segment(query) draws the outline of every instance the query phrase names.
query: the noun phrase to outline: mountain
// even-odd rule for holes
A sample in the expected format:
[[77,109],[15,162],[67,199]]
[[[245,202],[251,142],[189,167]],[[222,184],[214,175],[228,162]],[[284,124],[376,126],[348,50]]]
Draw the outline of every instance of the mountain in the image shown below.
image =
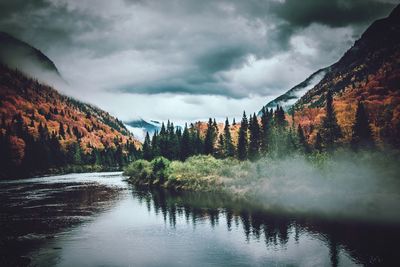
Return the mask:
[[[400,4],[392,12],[389,17],[374,22],[363,34],[360,39],[356,41],[352,48],[348,50],[338,62],[332,65],[330,69],[320,82],[299,99],[295,106],[296,108],[300,108],[304,106],[319,107],[323,105],[325,100],[324,95],[328,89],[336,93],[342,92],[348,89],[353,90],[357,88],[363,87],[373,79],[378,79],[377,75],[380,75],[379,80],[385,83],[386,87],[392,87],[397,84],[392,84],[392,82],[398,82],[398,77],[393,77],[393,75],[397,76],[399,60],[400,32]],[[376,77],[367,77],[371,75]]]
[[0,32],[0,63],[7,66],[12,69],[17,69],[23,72],[33,78],[37,78],[41,81],[49,84],[57,82],[65,82],[61,76],[59,71],[53,61],[51,60],[39,50],[24,42],[4,32]]
[[[288,111],[297,101],[301,97],[308,91],[311,89],[323,79],[326,74],[330,70],[330,66],[319,70],[314,73],[305,80],[299,84],[295,86],[283,94],[271,101],[267,105],[263,106],[268,109],[274,109],[278,106],[282,106],[285,111]],[[261,110],[257,115],[261,116]]]
[[132,158],[141,143],[131,135],[122,122],[108,113],[96,107],[76,100],[58,93],[55,89],[28,77],[18,70],[12,70],[4,65],[0,65],[0,143],[1,157],[0,178],[8,173],[17,174],[22,170],[28,172],[21,175],[47,172],[51,169],[59,169],[69,165],[84,165],[121,166]]
[[319,124],[324,114],[324,108],[327,91],[332,90],[334,97],[334,105],[339,123],[342,129],[345,142],[351,136],[357,102],[362,100],[369,114],[371,128],[377,141],[383,141],[388,135],[395,136],[397,132],[400,137],[400,5],[386,18],[375,21],[343,56],[340,60],[331,66],[321,80],[295,103],[293,107],[296,112],[295,118],[304,128],[312,140],[318,130],[315,126]]
[[151,122],[148,122],[142,119],[137,119],[139,120],[135,120],[129,121],[124,123],[127,129],[137,137],[140,141],[144,141],[147,131],[150,135],[154,134],[155,131],[159,131],[161,127],[161,126],[160,122],[152,120],[149,121]]

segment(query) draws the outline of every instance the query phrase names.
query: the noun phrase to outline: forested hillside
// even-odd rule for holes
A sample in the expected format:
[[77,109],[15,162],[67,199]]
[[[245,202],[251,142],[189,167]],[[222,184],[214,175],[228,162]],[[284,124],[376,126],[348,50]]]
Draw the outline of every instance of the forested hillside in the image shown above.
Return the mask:
[[0,132],[1,168],[0,172],[2,178],[11,178],[10,174],[18,176],[59,170],[68,166],[81,166],[85,165],[109,167],[115,167],[122,166],[137,156],[137,148],[141,145],[127,130],[122,122],[100,109],[60,94],[56,90],[33,79],[16,70],[12,70],[1,64],[0,69]]
[[356,116],[356,110],[359,102],[362,103],[369,118],[369,123],[375,140],[381,144],[388,143],[398,145],[400,133],[400,5],[387,18],[376,21],[367,29],[359,40],[344,55],[338,62],[333,65],[321,81],[298,100],[294,106],[296,123],[301,124],[304,128],[307,136],[311,142],[315,141],[320,123],[325,115],[324,108],[329,90],[333,93],[333,103],[337,117],[338,123],[342,130],[342,141],[346,143],[350,142],[352,133],[352,126]]

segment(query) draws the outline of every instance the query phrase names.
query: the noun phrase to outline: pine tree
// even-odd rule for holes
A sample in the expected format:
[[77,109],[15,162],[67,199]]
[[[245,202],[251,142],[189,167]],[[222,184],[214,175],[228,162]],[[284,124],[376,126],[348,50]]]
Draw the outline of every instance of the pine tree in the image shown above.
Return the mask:
[[224,147],[224,153],[225,157],[234,157],[235,151],[234,144],[233,146],[232,139],[230,129],[229,121],[228,118],[226,118],[224,130],[224,142],[225,140]]
[[221,133],[218,138],[218,145],[216,153],[216,156],[219,158],[224,158],[225,156],[225,142],[224,137]]
[[191,147],[190,136],[189,131],[187,127],[187,124],[185,124],[185,127],[182,136],[180,144],[180,159],[183,161],[187,159],[190,155],[192,150]]
[[167,158],[171,160],[175,159],[179,159],[179,150],[180,152],[179,145],[179,140],[175,130],[174,124],[171,122],[169,123],[168,132],[168,136],[167,141],[168,139],[168,151]]
[[151,144],[152,156],[155,158],[160,156],[160,149],[158,137],[158,131],[155,131],[152,137]]
[[249,127],[250,133],[250,138],[249,149],[248,154],[250,159],[253,160],[257,159],[259,156],[260,142],[260,138],[261,134],[257,116],[256,117],[255,112],[252,117],[250,115],[250,123]]
[[64,126],[62,122],[60,122],[59,125],[59,133],[62,138],[65,139],[65,133]]
[[50,154],[50,158],[51,162],[48,164],[56,166],[58,167],[63,165],[64,163],[64,155],[61,149],[61,145],[56,135],[57,134],[52,134],[50,139],[49,142]]
[[339,138],[343,137],[342,136],[341,130],[338,124],[335,112],[333,105],[333,99],[332,92],[329,90],[326,97],[326,115],[323,119],[321,126],[320,133],[322,138],[322,142],[328,151],[333,149],[335,145]]
[[239,130],[238,143],[237,154],[238,152],[238,159],[241,160],[245,160],[247,159],[248,139],[248,122],[245,111],[244,113],[243,111],[243,115],[240,128]]
[[355,121],[352,128],[352,136],[351,143],[352,147],[356,150],[362,148],[371,148],[374,146],[374,142],[371,129],[369,124],[369,120],[367,112],[365,110],[364,105],[360,102],[358,102],[355,119]]
[[271,125],[271,119],[270,115],[268,111],[264,106],[262,110],[261,121],[261,149],[260,149],[263,154],[266,154],[268,150],[268,146],[269,142]]
[[287,122],[285,117],[285,113],[282,107],[278,105],[275,111],[274,116],[274,125],[278,127],[283,127],[287,126]]
[[320,133],[318,132],[316,136],[315,142],[314,145],[314,149],[319,152],[322,152],[322,138]]
[[195,133],[195,137],[194,141],[195,145],[195,154],[204,154],[204,141],[201,137],[200,135],[200,131],[198,130],[196,130]]
[[148,132],[147,131],[145,138],[142,148],[143,154],[143,159],[148,160],[152,160],[153,158],[152,152],[151,149],[150,137]]
[[209,120],[206,134],[204,142],[204,153],[207,155],[213,155],[214,153],[215,134],[215,125],[210,117]]
[[299,148],[300,152],[307,153],[311,152],[307,141],[305,137],[303,129],[299,123],[297,130],[297,137],[299,144]]
[[168,151],[167,145],[168,146],[167,134],[164,123],[162,123],[162,124],[158,138],[159,138],[158,143],[159,143],[160,155],[160,156],[167,157]]
[[[4,135],[2,130],[1,132],[0,130],[0,152],[1,150],[0,157],[0,178],[6,177],[8,175],[12,174],[13,169],[12,171],[11,167],[12,165],[11,159],[12,157],[9,142],[10,134],[9,136],[9,131],[5,131]],[[5,124],[3,124],[4,126],[5,128]]]

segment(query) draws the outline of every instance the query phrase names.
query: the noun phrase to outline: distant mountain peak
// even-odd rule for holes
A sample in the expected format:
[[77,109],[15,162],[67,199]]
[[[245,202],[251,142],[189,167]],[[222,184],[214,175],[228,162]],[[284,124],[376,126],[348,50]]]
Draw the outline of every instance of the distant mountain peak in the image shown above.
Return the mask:
[[150,120],[149,122],[141,118],[139,118],[134,120],[126,121],[124,123],[128,130],[136,136],[140,141],[144,141],[146,133],[148,133],[151,135],[153,134],[161,128],[160,122],[154,120]]

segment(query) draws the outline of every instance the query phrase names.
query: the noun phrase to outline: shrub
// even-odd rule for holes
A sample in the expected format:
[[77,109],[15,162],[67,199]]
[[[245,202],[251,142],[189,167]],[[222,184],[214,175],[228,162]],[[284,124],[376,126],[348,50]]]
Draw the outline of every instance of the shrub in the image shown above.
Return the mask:
[[152,177],[152,167],[151,163],[145,160],[137,160],[128,165],[123,174],[128,176],[132,179],[136,181],[140,180],[142,182],[150,182]]
[[153,184],[164,184],[164,183],[167,178],[169,174],[169,167],[171,162],[167,159],[163,157],[157,157],[151,161],[152,171],[153,180]]

